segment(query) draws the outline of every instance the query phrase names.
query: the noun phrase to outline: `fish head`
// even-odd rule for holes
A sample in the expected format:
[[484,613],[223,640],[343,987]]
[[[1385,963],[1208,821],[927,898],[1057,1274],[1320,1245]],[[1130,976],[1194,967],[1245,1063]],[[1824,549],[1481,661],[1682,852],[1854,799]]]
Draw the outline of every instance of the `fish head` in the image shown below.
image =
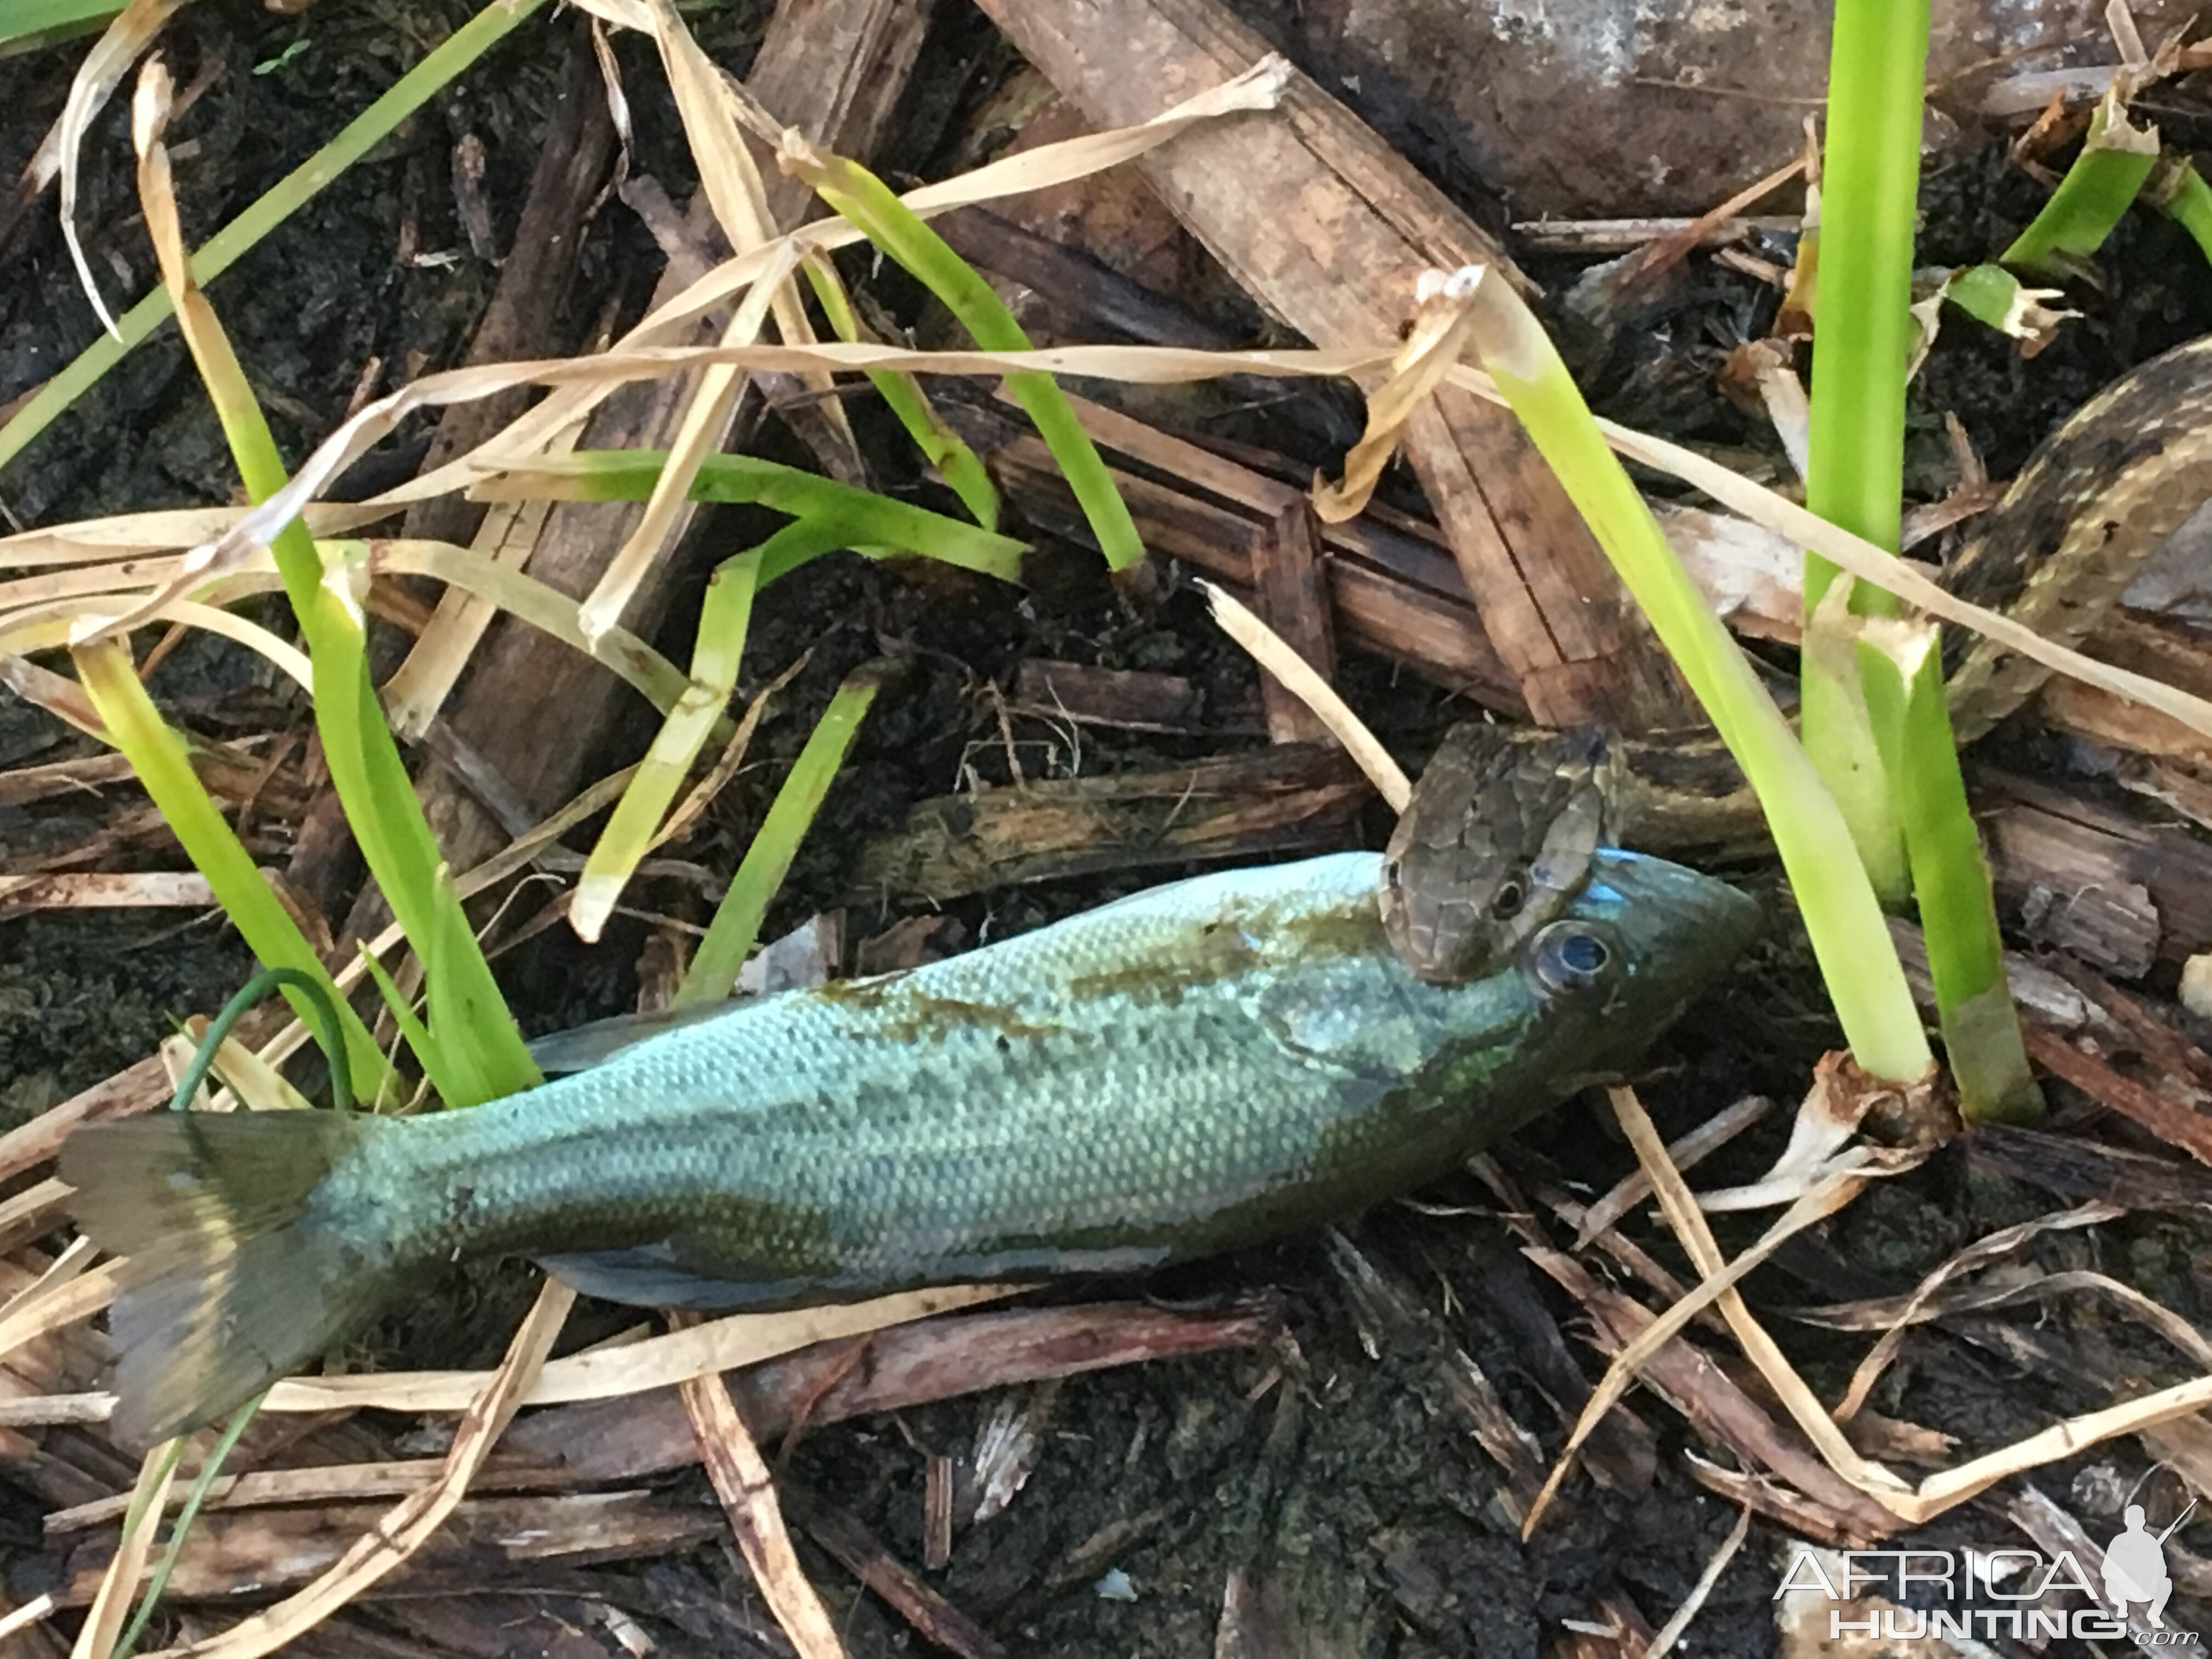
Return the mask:
[[1561,915],[1524,941],[1515,963],[1548,1039],[1542,1045],[1558,1056],[1577,1055],[1575,1069],[1595,1077],[1628,1065],[1699,994],[1729,968],[1759,932],[1761,914],[1754,901],[1723,881],[1657,858],[1607,848],[1596,854],[1587,884]]

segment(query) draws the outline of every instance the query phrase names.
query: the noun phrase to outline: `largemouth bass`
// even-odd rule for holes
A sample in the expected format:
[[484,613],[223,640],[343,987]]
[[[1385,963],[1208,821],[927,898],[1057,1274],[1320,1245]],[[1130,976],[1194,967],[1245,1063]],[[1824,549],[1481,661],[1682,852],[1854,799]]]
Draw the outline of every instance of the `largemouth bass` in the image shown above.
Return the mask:
[[118,1430],[149,1439],[210,1421],[344,1338],[448,1259],[525,1254],[586,1293],[647,1305],[761,1308],[860,1297],[921,1285],[1140,1269],[1247,1243],[1362,1207],[1431,1178],[1590,1080],[1619,1072],[1735,956],[1756,928],[1756,906],[1724,884],[1663,861],[1605,850],[1583,890],[1490,975],[1458,987],[1424,983],[1391,950],[1377,910],[1382,859],[1369,852],[1205,876],[1156,889],[1006,942],[906,972],[779,994],[639,1042],[591,1069],[480,1107],[402,1119],[312,1112],[161,1115],[80,1129],[62,1157],[80,1226],[104,1248],[127,1255],[110,1324],[119,1351]]

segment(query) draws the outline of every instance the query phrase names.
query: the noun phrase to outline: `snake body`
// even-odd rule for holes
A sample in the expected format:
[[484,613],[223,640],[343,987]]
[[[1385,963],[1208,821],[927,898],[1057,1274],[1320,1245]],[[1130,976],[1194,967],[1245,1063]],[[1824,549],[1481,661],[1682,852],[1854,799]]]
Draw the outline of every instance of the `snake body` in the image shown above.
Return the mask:
[[[1757,803],[1733,760],[1709,731],[1612,740],[1602,765],[1591,761],[1594,735],[1469,724],[1453,729],[1423,775],[1387,854],[1382,909],[1395,945],[1418,973],[1443,981],[1479,971],[1564,905],[1579,876],[1561,877],[1592,811],[1587,792],[1602,785],[1604,830],[1624,843],[1657,852],[1743,842],[1763,831]],[[2212,336],[2205,336],[2141,365],[2080,408],[2040,445],[1944,575],[1949,590],[2067,647],[2079,646],[2111,611],[2144,561],[2212,495]],[[2051,672],[2041,664],[1978,635],[1951,641],[1948,690],[1954,729],[1961,744],[1978,738],[2032,697]],[[1565,813],[1565,840],[1552,826]]]

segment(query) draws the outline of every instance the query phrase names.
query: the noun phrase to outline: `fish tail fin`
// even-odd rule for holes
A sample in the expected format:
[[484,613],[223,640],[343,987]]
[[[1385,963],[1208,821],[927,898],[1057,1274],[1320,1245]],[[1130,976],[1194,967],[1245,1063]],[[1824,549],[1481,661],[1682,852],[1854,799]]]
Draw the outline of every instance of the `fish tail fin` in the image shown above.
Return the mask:
[[109,1324],[118,1354],[115,1428],[120,1438],[147,1443],[219,1419],[374,1316],[396,1289],[389,1248],[343,1234],[313,1202],[331,1168],[364,1137],[390,1127],[380,1120],[317,1110],[226,1114],[169,1112],[82,1127],[61,1152],[60,1177],[76,1190],[70,1204],[81,1230],[105,1249],[125,1255]]

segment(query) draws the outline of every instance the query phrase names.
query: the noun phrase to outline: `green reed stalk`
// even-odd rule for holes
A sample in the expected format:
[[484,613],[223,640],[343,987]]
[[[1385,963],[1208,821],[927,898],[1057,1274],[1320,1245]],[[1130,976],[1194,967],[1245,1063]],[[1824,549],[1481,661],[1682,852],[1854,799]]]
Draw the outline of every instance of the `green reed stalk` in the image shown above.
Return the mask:
[[1862,629],[1856,651],[1875,734],[1891,775],[1911,781],[1900,797],[1903,822],[1946,1051],[1966,1121],[2028,1121],[2042,1115],[2043,1101],[2031,1069],[2005,971],[1991,877],[1972,814],[1946,707],[1938,627],[1932,622],[1870,617]]
[[[1821,260],[1810,398],[1807,507],[1824,518],[1893,553],[1899,546],[1906,374],[1914,324],[1909,313],[1929,0],[1836,0],[1821,192]],[[1896,805],[1873,740],[1849,648],[1824,649],[1816,637],[1822,599],[1838,572],[1826,560],[1806,555],[1803,580],[1808,646],[1801,675],[1804,744],[1845,814],[1871,881],[1886,901],[1902,901],[1910,880]],[[1861,584],[1851,597],[1865,613],[1883,613],[1895,607],[1882,591]]]
[[1471,330],[1482,361],[1671,655],[1758,794],[1847,1041],[1860,1065],[1876,1077],[1917,1083],[1933,1065],[1927,1042],[1881,911],[1841,811],[1743,653],[1684,571],[1639,493],[1609,447],[1549,338],[1510,284],[1484,276],[1474,289]]

